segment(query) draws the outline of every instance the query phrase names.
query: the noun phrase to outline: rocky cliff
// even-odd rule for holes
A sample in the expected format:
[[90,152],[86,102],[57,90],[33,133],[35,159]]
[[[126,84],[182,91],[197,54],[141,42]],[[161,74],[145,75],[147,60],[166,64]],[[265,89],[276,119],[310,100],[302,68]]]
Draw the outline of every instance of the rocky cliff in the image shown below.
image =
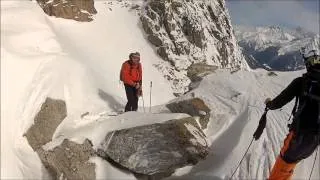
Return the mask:
[[[182,0],[149,0],[142,10],[141,21],[148,40],[154,45],[157,53],[164,61],[156,65],[158,69],[164,73],[168,80],[172,81],[172,86],[177,93],[182,93],[188,91],[188,84],[194,79],[188,75],[193,71],[192,64],[211,65],[221,68],[234,69],[239,69],[247,67],[241,53],[238,48],[231,24],[229,15],[225,5],[225,1],[221,0],[214,1]],[[204,73],[200,69],[197,74]]]

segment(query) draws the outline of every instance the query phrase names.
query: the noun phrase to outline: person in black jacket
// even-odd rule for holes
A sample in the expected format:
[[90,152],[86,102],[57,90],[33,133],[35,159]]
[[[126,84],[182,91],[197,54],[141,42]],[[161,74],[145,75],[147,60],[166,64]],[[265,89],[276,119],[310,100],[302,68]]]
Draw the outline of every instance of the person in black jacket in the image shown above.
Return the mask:
[[[277,97],[272,100],[268,97],[265,101],[266,107],[271,110],[280,108],[296,97],[298,99],[297,104],[297,111],[293,112],[294,116],[293,121],[289,128],[289,133],[284,141],[284,144],[276,161],[270,173],[269,180],[286,180],[291,179],[296,164],[303,159],[307,158],[312,154],[319,144],[319,131],[320,127],[319,123],[320,113],[320,103],[319,99],[314,99],[310,98],[309,94],[313,94],[314,97],[320,97],[320,88],[319,84],[320,80],[320,59],[319,54],[314,53],[313,55],[304,58],[306,65],[307,72],[301,77],[294,79]],[[314,85],[311,83],[319,83]]]

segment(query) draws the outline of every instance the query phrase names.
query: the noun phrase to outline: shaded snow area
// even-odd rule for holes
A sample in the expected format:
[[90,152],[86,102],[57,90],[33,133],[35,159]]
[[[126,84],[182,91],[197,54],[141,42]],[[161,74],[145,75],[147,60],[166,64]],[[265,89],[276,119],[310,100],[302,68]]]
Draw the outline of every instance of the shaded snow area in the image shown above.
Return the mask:
[[[169,113],[164,104],[175,99],[169,84],[152,64],[161,60],[155,53],[143,35],[138,24],[139,18],[134,10],[115,3],[111,10],[107,8],[105,2],[94,2],[98,13],[90,23],[81,23],[46,16],[35,1],[1,1],[1,179],[49,179],[49,174],[42,164],[38,155],[31,147],[24,135],[33,124],[36,115],[47,97],[65,101],[67,111],[67,115],[55,130],[51,141],[43,146],[46,151],[58,146],[65,138],[81,144],[86,138],[91,141],[94,149],[98,148],[99,144],[108,132],[139,126],[165,122],[169,120],[190,117],[185,114]],[[177,170],[169,179],[203,179],[208,180],[229,178],[247,147],[264,109],[263,100],[268,97],[274,97],[296,77],[305,71],[285,72],[275,72],[278,76],[269,76],[267,71],[262,70],[230,72],[225,70],[218,70],[205,78],[198,87],[181,98],[199,97],[207,104],[211,111],[208,125],[204,132],[211,150],[206,159],[193,166],[188,166]],[[278,154],[287,132],[286,126],[293,104],[292,103],[279,110],[268,112],[267,128],[259,141],[255,141],[234,177],[236,179],[265,179]],[[123,110],[126,100],[123,86],[119,81],[119,70],[122,63],[131,51],[139,51],[142,55],[144,100],[139,100],[139,112],[131,112],[118,115],[118,112]],[[131,174],[125,173],[99,157],[94,157],[89,160],[95,164],[96,179],[137,179]],[[315,154],[299,163],[293,179],[304,179],[309,176]],[[186,124],[186,128],[196,137],[191,141],[205,144],[193,126]],[[320,168],[317,162],[311,179],[320,179]],[[152,113],[149,113],[150,80],[153,82],[152,93]]]

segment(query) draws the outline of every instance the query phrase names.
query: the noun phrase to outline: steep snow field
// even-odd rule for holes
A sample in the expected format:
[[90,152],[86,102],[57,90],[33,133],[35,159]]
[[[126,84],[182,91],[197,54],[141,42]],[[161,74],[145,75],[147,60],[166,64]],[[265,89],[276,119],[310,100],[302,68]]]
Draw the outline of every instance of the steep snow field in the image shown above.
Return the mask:
[[[68,115],[67,119],[73,119],[86,112],[94,113],[98,112],[123,110],[126,100],[123,86],[119,81],[119,73],[122,62],[128,59],[128,53],[138,51],[142,54],[144,88],[146,95],[150,90],[150,81],[153,81],[152,94],[152,105],[162,104],[173,98],[169,83],[161,75],[152,64],[160,59],[154,52],[140,31],[138,16],[120,5],[115,5],[113,11],[108,11],[105,2],[96,2],[96,8],[100,13],[95,17],[95,21],[89,24],[74,22],[69,20],[59,19],[46,16],[36,2],[24,1],[1,1],[1,96],[1,144],[1,177],[23,178],[41,178],[38,171],[41,167],[39,160],[22,135],[32,125],[34,117],[47,96],[66,100]],[[149,103],[146,98],[145,103],[146,109]],[[140,99],[140,106],[144,105]],[[25,157],[20,159],[16,157]]]
[[[119,82],[119,71],[121,64],[127,57],[130,52],[138,51],[142,54],[144,90],[144,103],[148,111],[149,99],[149,82],[153,81],[152,96],[153,113],[162,111],[162,105],[174,98],[169,84],[152,65],[160,60],[143,35],[136,12],[116,2],[112,5],[112,11],[108,9],[105,2],[97,1],[95,5],[99,13],[94,17],[95,21],[88,23],[80,23],[46,16],[35,2],[25,1],[1,1],[1,179],[11,178],[18,179],[44,179],[48,176],[37,155],[31,148],[23,135],[32,124],[34,117],[47,96],[65,100],[67,107],[67,117],[55,132],[54,138],[69,138],[80,143],[86,137],[95,142],[104,135],[96,136],[92,135],[91,131],[106,133],[112,130],[159,122],[172,118],[183,117],[184,115],[159,114],[156,118],[147,113],[143,113],[141,98],[139,112],[127,113],[120,116],[107,116],[122,109],[126,101],[124,89]],[[170,179],[224,179],[229,177],[239,161],[250,141],[264,108],[263,102],[266,97],[274,97],[293,79],[304,71],[283,73],[276,72],[279,76],[268,76],[266,71],[262,70],[252,71],[239,71],[232,74],[222,69],[202,80],[199,87],[182,98],[193,96],[202,98],[211,108],[211,120],[205,132],[210,144],[210,154],[207,159],[194,166],[179,169]],[[278,154],[284,138],[287,132],[286,125],[292,107],[292,103],[281,110],[269,112],[268,117],[267,128],[259,141],[254,143],[244,161],[235,175],[236,179],[261,179],[266,178],[275,159]],[[97,164],[97,177],[104,179],[136,179],[132,175],[123,173],[99,158],[91,160]],[[295,179],[306,179],[309,175],[314,155],[299,164],[295,174]],[[319,164],[317,162],[313,175],[313,179],[320,179]],[[82,113],[89,112],[86,118],[79,118]],[[45,148],[53,148],[56,144],[49,144]]]

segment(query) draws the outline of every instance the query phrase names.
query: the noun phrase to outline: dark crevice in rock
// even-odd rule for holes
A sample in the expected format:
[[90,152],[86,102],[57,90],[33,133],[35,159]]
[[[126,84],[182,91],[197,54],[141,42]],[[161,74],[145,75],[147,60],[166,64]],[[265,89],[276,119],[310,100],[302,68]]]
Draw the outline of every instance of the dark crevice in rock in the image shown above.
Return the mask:
[[164,28],[173,45],[175,47],[175,51],[177,55],[180,55],[182,53],[178,47],[176,43],[175,37],[171,34],[172,28],[170,22],[169,24],[169,20],[172,20],[172,18],[168,12],[165,12],[165,18],[163,18],[163,22],[162,22],[164,26]]
[[211,6],[209,5],[208,4],[207,8],[210,14],[210,16],[213,22],[215,22],[217,27],[220,32],[222,32],[222,28],[219,22],[219,19],[215,14]]
[[223,10],[225,7],[224,6],[224,2],[223,4],[222,0],[217,0],[221,8],[222,6]]
[[203,48],[204,44],[202,41],[203,41],[204,37],[203,33],[202,35],[203,30],[196,30],[194,26],[193,28],[193,23],[189,20],[187,16],[186,16],[182,18],[183,22],[183,24],[182,29],[184,34],[188,40],[188,41],[201,49]]

